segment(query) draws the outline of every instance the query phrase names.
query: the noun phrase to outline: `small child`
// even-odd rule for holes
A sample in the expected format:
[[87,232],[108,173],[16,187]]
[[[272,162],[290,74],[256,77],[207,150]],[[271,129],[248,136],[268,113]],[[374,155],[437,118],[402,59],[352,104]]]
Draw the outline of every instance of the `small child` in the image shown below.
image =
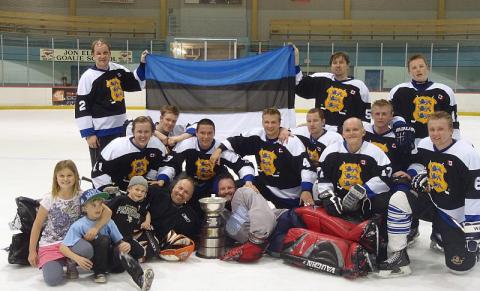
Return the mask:
[[[133,176],[130,180],[127,190],[128,194],[114,197],[113,199],[107,202],[108,207],[112,210],[112,219],[115,223],[123,236],[123,240],[129,243],[131,247],[130,255],[135,259],[139,260],[146,257],[146,249],[140,244],[138,240],[134,238],[141,230],[152,230],[150,212],[148,211],[149,205],[145,198],[147,194],[148,186],[147,180],[141,176]],[[120,265],[115,267],[121,267],[115,271],[122,272],[123,270]]]
[[98,232],[98,236],[90,242],[82,239],[88,229],[93,226],[100,217],[104,201],[110,195],[95,189],[90,189],[82,193],[80,200],[82,210],[86,215],[72,224],[63,241],[60,251],[67,257],[75,261],[81,267],[86,270],[93,269],[94,273],[94,281],[97,283],[106,283],[106,274],[108,270],[109,260],[112,256],[111,245],[115,245],[113,253],[113,260],[119,260],[121,265],[125,268],[132,277],[136,284],[143,290],[149,290],[151,286],[154,276],[153,270],[149,268],[143,271],[138,262],[129,255],[131,247],[129,243],[122,240],[123,237],[112,219],[103,227]]
[[[41,202],[31,231],[28,261],[34,267],[39,267],[42,271],[45,283],[50,286],[55,286],[64,282],[65,278],[63,268],[67,264],[67,270],[66,277],[70,279],[78,278],[78,273],[74,263],[66,259],[59,249],[62,242],[69,228],[81,215],[79,198],[81,193],[79,173],[74,162],[70,160],[62,160],[57,163],[54,169],[53,176],[53,180],[51,192],[44,196]],[[97,234],[97,229],[99,229],[110,219],[111,213],[106,206],[101,213],[101,217],[96,224],[92,224],[90,229],[86,229],[87,239],[94,238]]]

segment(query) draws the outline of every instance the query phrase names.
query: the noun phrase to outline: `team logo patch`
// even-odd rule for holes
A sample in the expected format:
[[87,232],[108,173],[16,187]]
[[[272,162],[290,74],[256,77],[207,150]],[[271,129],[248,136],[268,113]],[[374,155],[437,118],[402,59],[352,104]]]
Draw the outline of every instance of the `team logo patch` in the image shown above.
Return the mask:
[[143,159],[135,159],[135,160],[131,162],[131,169],[132,169],[128,176],[128,179],[130,179],[134,176],[144,176],[147,172],[149,161],[145,158],[141,158]]
[[330,111],[331,112],[337,112],[341,111],[344,107],[344,98],[347,97],[347,92],[345,89],[337,88],[332,86],[328,89],[327,90],[327,97],[324,103],[325,105],[325,109]]
[[449,160],[447,161],[449,162],[447,162],[449,166],[452,166],[453,165],[453,161]]
[[439,100],[442,100],[444,98],[443,95],[439,94],[438,97]]
[[124,98],[124,92],[121,86],[121,81],[117,78],[116,77],[106,81],[106,87],[110,89],[111,99],[115,102],[121,102]]
[[313,150],[307,149],[307,152],[310,160],[315,161],[319,161],[320,156],[318,151],[315,149]]
[[342,171],[341,176],[338,183],[340,187],[344,189],[349,190],[351,186],[358,184],[363,184],[363,182],[361,178],[361,173],[362,169],[359,164],[351,163],[343,163],[340,167],[341,173]]
[[428,118],[434,111],[434,107],[437,102],[433,97],[427,96],[416,96],[413,102],[415,105],[415,109],[413,113],[413,116],[414,120],[423,124],[427,124]]
[[444,176],[447,171],[444,166],[443,164],[435,162],[430,162],[428,165],[428,171],[429,175],[428,180],[429,187],[433,189],[438,193],[445,192],[448,188],[448,186]]
[[464,262],[465,258],[457,256],[453,256],[451,259],[451,262],[456,265],[460,265]]
[[263,150],[263,149],[259,151],[260,159],[260,170],[267,176],[271,176],[276,172],[276,168],[274,164],[275,160],[276,160],[277,156],[273,151]]
[[211,164],[210,160],[202,159],[198,159],[195,163],[196,167],[196,177],[200,180],[209,180],[214,177],[215,174],[213,165]]

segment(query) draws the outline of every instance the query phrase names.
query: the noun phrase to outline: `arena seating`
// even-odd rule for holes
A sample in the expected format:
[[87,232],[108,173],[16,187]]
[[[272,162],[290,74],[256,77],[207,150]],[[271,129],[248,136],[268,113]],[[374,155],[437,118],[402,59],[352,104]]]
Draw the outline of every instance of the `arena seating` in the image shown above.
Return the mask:
[[69,16],[53,14],[19,12],[0,10],[0,32],[11,32],[33,34],[60,35],[79,36],[94,36],[113,37],[120,38],[124,37],[135,38],[156,38],[156,20],[152,17],[134,17],[76,16]]
[[337,38],[348,39],[356,39],[360,38],[375,39],[383,38],[390,39],[401,39],[405,38],[412,39],[448,39],[452,37],[456,39],[480,38],[480,18],[472,19],[412,20],[373,20],[369,19],[355,20],[347,20],[333,19],[329,20],[309,19],[302,20],[284,19],[275,19],[270,21],[270,39],[306,39],[310,40],[319,39],[333,39]]

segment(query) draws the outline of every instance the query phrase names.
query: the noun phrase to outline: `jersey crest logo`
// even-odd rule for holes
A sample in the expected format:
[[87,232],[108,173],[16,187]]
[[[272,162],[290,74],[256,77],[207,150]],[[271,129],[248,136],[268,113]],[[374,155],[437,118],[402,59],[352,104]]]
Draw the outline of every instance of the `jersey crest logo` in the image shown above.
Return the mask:
[[135,159],[135,160],[131,162],[131,167],[132,171],[129,173],[128,178],[129,179],[130,179],[134,176],[144,176],[147,172],[149,161],[145,158],[141,158],[143,159]]
[[315,149],[313,150],[307,149],[307,152],[310,160],[318,162],[320,157],[319,152]]
[[416,96],[416,98],[412,101],[415,105],[415,109],[413,113],[413,116],[414,120],[423,124],[427,124],[428,118],[434,111],[434,107],[437,102],[433,97],[427,96]]
[[360,165],[353,163],[345,163],[340,166],[341,173],[342,171],[341,176],[338,183],[340,187],[346,190],[349,190],[351,186],[358,184],[363,184],[363,182],[361,178],[361,173],[362,169]]
[[196,162],[195,161],[196,169],[196,176],[199,180],[203,180],[204,181],[209,180],[214,177],[215,174],[214,169],[212,165],[209,160],[203,159],[198,158]]
[[378,147],[379,148],[385,153],[388,153],[389,151],[387,145],[385,144],[371,141],[371,143]]
[[344,107],[344,100],[347,96],[347,91],[344,89],[338,88],[332,86],[332,87],[328,88],[327,91],[327,97],[324,103],[325,107],[325,109],[330,111],[331,112],[340,112]]
[[121,86],[121,81],[117,78],[116,77],[106,81],[106,87],[110,89],[111,99],[115,102],[121,102],[124,98],[124,92]]
[[260,170],[267,176],[271,176],[276,173],[276,168],[274,164],[275,160],[276,160],[277,156],[273,151],[263,150],[263,149],[259,151],[260,161]]
[[448,188],[447,182],[445,180],[445,174],[447,171],[443,164],[435,162],[430,162],[428,165],[428,174],[429,172],[428,183],[430,187],[430,188],[434,189],[437,193],[441,193],[446,191]]

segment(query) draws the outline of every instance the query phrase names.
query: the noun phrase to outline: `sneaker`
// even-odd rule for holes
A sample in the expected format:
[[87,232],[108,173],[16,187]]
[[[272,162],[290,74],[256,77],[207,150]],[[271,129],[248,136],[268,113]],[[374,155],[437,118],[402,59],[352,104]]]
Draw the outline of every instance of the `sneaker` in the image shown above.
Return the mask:
[[144,271],[142,276],[139,276],[135,283],[139,286],[142,291],[148,291],[151,287],[154,277],[154,273],[152,269],[149,267],[147,267]]
[[72,260],[71,259],[67,259],[66,266],[66,278],[69,279],[78,279],[79,277],[79,273],[77,269],[76,263]]
[[390,257],[379,265],[378,270],[377,276],[381,278],[391,278],[405,276],[411,274],[411,270],[409,266],[410,262],[406,248],[402,249],[402,250],[392,253]]
[[407,245],[408,247],[412,247],[415,243],[417,238],[418,238],[420,234],[418,228],[419,227],[414,227],[410,229],[410,231],[407,236]]
[[94,282],[97,283],[106,283],[107,281],[106,275],[104,274],[96,274],[94,278]]

